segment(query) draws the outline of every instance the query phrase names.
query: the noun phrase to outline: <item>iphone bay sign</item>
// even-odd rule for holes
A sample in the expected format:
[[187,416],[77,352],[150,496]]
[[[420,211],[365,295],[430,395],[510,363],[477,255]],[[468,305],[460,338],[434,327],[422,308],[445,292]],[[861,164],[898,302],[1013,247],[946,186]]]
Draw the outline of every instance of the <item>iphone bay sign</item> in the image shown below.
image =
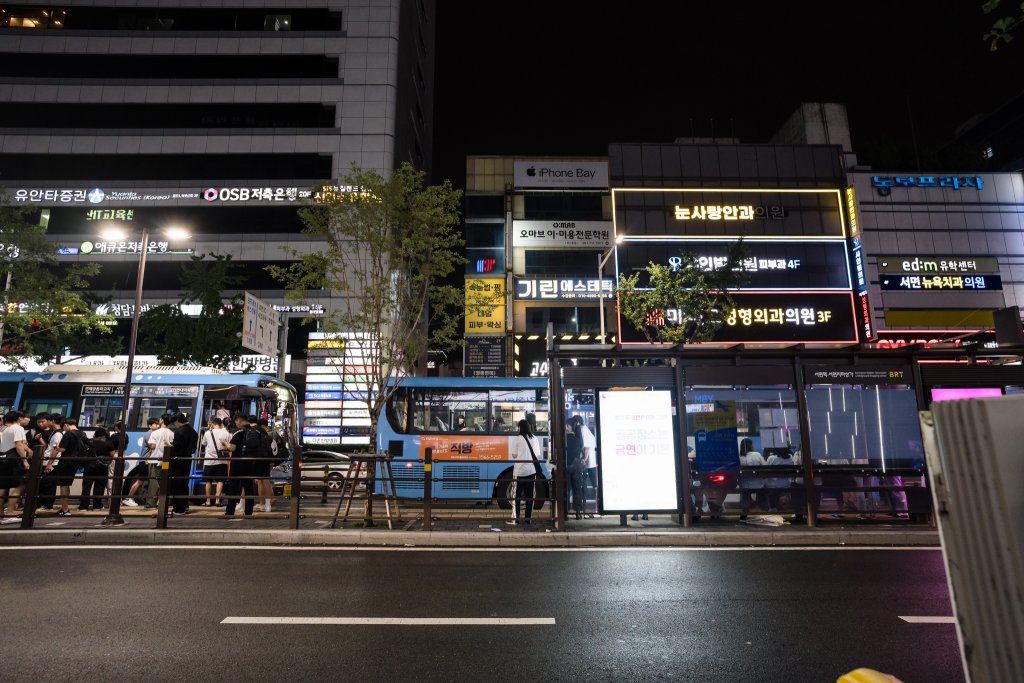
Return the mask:
[[514,164],[514,186],[518,188],[579,188],[608,189],[608,161],[570,161],[516,160]]

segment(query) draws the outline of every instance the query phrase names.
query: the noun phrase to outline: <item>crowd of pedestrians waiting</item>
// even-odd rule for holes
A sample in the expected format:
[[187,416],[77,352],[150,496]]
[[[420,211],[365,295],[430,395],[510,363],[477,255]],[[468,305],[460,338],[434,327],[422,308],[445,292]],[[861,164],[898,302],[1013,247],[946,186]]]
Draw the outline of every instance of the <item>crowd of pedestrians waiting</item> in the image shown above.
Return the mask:
[[[258,502],[261,510],[270,513],[274,494],[270,476],[271,468],[288,458],[287,441],[279,434],[270,430],[267,420],[240,414],[231,419],[221,405],[200,436],[193,428],[189,416],[183,413],[148,419],[148,432],[138,440],[139,451],[127,454],[125,479],[120,494],[123,506],[154,508],[157,504],[160,470],[165,456],[169,463],[168,493],[173,515],[187,514],[193,494],[189,489],[192,458],[196,457],[205,487],[205,500],[200,489],[201,507],[225,507],[225,516],[234,516],[238,501],[244,497],[244,514],[251,517]],[[15,409],[5,414],[0,429],[0,524],[19,523],[34,445],[44,448],[36,508],[56,511],[57,517],[70,515],[71,486],[79,472],[82,482],[78,511],[100,510],[109,507],[114,459],[119,455],[124,439],[124,424],[119,422],[110,431],[104,426],[94,426],[90,437],[79,427],[77,418],[43,413],[35,416],[35,427],[30,427],[30,417]]]

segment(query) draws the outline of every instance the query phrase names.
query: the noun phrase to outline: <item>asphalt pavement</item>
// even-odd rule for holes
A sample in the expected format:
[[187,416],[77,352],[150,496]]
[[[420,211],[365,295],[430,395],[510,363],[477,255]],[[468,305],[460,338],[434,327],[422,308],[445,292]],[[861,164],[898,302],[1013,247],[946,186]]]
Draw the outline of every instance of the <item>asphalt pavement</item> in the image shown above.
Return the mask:
[[947,617],[951,614],[940,551],[932,549],[695,549],[489,550],[170,547],[67,547],[0,547],[0,618],[6,629],[0,644],[0,679],[5,681],[110,680],[185,681],[307,680],[458,681],[551,680],[628,681],[647,680],[787,682],[828,681],[864,665],[899,676],[905,683],[963,680],[953,624],[907,623],[900,616]]

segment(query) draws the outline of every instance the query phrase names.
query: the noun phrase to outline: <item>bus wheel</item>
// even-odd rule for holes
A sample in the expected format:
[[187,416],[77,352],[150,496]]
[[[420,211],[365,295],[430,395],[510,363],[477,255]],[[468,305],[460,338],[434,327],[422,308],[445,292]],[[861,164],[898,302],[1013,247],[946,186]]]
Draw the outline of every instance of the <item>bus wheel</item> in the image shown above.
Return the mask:
[[507,510],[512,509],[514,498],[514,487],[515,483],[511,468],[502,472],[495,483],[493,498],[498,504],[500,509]]

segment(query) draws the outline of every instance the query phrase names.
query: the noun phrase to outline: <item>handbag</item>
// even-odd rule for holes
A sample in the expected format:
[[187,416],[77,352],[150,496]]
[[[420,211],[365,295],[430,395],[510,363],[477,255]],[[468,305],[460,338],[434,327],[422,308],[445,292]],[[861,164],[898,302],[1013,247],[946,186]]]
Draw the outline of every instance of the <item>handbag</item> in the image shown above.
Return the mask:
[[546,480],[546,479],[541,468],[540,462],[535,453],[532,447],[532,444],[530,440],[526,435],[522,435],[528,446],[535,467],[537,479]]
[[[19,459],[20,457],[16,447],[2,452],[0,452],[1,457],[6,460],[10,460]],[[4,433],[8,427],[4,426],[0,428],[0,433]]]

